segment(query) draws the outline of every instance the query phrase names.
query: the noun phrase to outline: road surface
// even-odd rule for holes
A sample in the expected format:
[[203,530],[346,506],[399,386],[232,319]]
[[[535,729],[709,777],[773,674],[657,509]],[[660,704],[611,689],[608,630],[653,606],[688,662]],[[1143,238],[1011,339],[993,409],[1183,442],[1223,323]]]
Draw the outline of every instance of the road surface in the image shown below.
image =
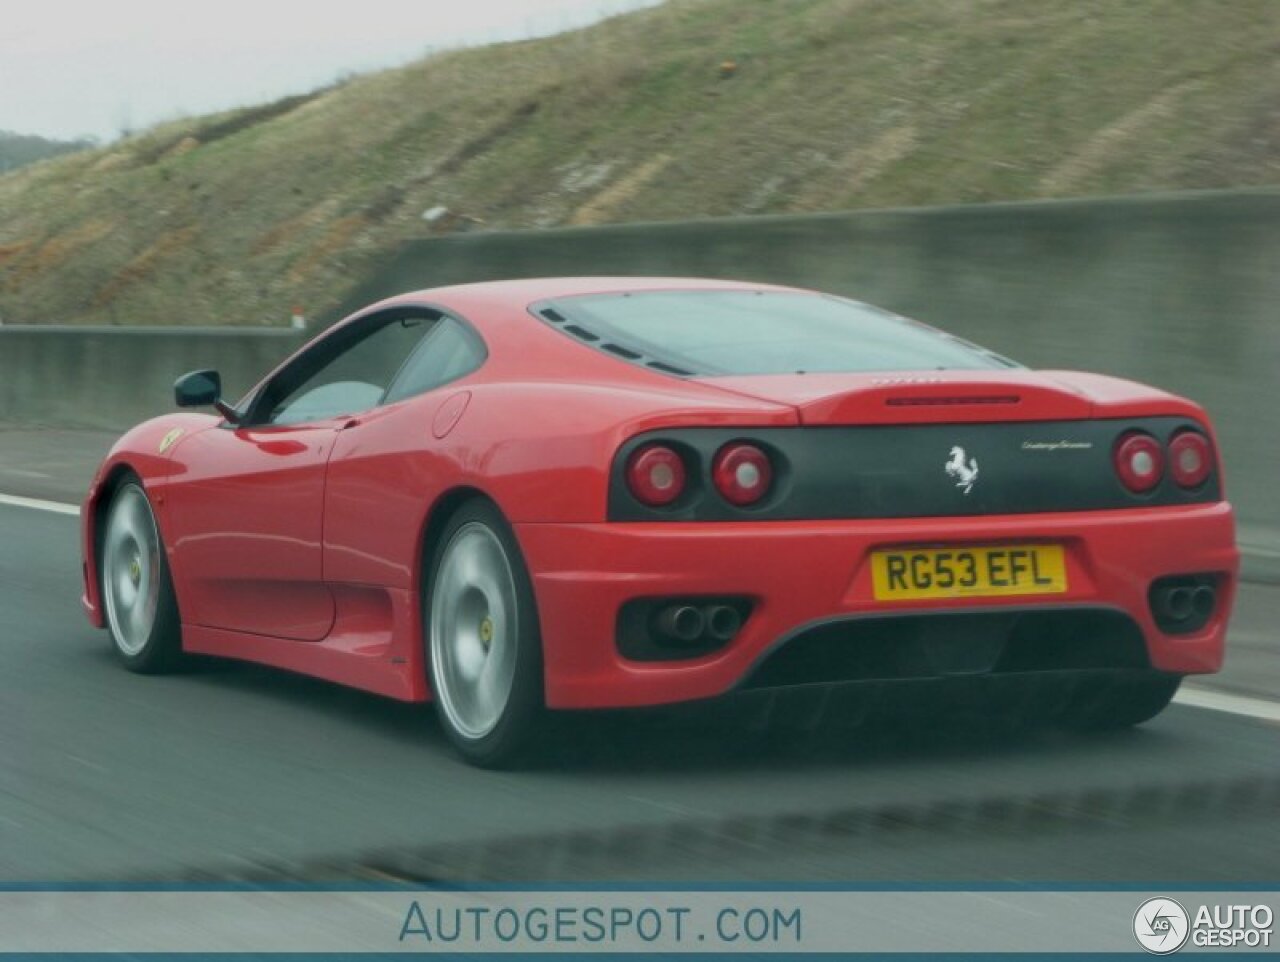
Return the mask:
[[547,880],[1255,881],[1276,879],[1280,824],[1280,587],[1246,583],[1242,590],[1227,671],[1185,695],[1214,709],[1178,704],[1141,729],[1099,739],[1048,732],[1009,736],[977,725],[903,727],[856,738],[841,733],[763,738],[709,725],[672,727],[634,716],[584,716],[561,721],[565,747],[532,772],[496,773],[468,769],[451,754],[428,706],[408,706],[275,671],[223,662],[171,677],[136,677],[116,665],[105,633],[88,627],[80,611],[76,517],[0,502],[0,879],[12,881],[228,878],[366,878]]

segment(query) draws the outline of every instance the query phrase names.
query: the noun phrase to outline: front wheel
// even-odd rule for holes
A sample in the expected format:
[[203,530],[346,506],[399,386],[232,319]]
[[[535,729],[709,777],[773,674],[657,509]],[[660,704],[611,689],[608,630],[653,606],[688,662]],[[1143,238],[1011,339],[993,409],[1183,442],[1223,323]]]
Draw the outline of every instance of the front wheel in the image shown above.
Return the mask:
[[486,767],[502,767],[517,761],[531,747],[544,713],[542,658],[537,614],[532,586],[514,535],[499,511],[487,501],[477,500],[466,503],[450,518],[439,541],[431,567],[423,621],[427,631],[429,671],[439,718],[451,742],[469,762]]
[[180,619],[163,545],[148,497],[137,478],[132,475],[116,489],[109,505],[102,543],[101,559],[101,586],[107,624],[117,655],[129,670],[141,673],[158,673],[177,667],[182,658]]

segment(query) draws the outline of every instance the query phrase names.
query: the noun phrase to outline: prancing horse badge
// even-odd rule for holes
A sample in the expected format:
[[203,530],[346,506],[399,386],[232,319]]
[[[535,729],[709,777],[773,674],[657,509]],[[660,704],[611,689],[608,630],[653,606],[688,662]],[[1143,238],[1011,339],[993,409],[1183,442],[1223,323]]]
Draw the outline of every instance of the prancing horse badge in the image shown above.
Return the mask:
[[945,463],[944,468],[947,475],[956,479],[956,487],[961,488],[964,494],[968,496],[979,475],[979,466],[976,458],[966,458],[966,453],[964,448],[958,445],[951,447],[949,460]]
[[159,453],[163,454],[184,434],[184,429],[180,428],[174,428],[164,435],[159,445]]

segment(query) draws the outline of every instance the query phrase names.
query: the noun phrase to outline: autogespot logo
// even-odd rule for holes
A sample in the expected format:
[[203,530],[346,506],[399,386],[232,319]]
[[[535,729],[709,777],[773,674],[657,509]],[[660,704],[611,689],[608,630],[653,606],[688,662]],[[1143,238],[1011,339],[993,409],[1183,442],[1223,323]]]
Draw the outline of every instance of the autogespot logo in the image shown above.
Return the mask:
[[1139,944],[1148,952],[1161,955],[1170,954],[1180,949],[1187,941],[1190,928],[1190,919],[1182,905],[1171,898],[1159,897],[1147,900],[1138,908],[1133,921],[1133,930]]

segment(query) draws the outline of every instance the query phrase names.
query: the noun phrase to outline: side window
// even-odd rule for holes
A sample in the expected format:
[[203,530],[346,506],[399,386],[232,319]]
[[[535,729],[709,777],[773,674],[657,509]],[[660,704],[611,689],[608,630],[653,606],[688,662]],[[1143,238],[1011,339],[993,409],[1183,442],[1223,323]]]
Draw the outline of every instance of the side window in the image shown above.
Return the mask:
[[258,423],[295,424],[360,413],[378,405],[405,362],[440,323],[437,315],[398,311],[390,314],[372,317],[340,330],[321,342],[280,373],[266,388],[255,404],[253,419]]
[[384,403],[390,403],[420,394],[460,378],[478,368],[486,356],[479,338],[461,323],[449,317],[444,317],[425,335],[386,393]]

